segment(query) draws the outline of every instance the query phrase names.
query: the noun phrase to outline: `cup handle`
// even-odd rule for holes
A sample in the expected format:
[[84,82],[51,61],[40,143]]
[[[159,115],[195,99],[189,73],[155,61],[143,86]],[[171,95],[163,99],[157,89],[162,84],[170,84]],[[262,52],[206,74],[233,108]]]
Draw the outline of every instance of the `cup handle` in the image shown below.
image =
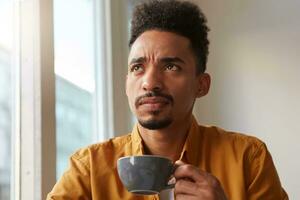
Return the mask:
[[172,184],[167,184],[164,189],[164,190],[169,189],[173,189],[175,187],[175,183],[170,183]]
[[[178,166],[179,165],[174,164],[173,163],[172,174],[167,184],[164,189],[173,189],[175,187],[176,181],[175,177],[173,175]],[[175,180],[173,181],[171,182],[173,183],[168,183],[173,179]]]

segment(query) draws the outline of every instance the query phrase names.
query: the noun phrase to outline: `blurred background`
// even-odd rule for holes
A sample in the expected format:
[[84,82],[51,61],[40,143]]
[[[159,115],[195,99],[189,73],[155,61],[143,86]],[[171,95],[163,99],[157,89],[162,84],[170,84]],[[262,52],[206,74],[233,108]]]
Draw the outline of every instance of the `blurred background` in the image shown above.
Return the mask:
[[[128,133],[135,121],[128,108],[124,85],[127,69],[128,40],[130,15],[134,5],[141,1],[135,0],[70,0],[24,1],[0,0],[0,200],[25,199],[44,199],[54,183],[68,166],[68,158],[76,149],[116,136]],[[207,71],[212,75],[212,85],[209,95],[197,101],[194,112],[201,124],[214,125],[230,130],[241,132],[258,137],[266,143],[272,155],[283,185],[291,199],[300,199],[300,194],[298,181],[300,164],[297,154],[300,150],[298,143],[299,138],[300,94],[300,29],[299,14],[300,0],[267,0],[263,1],[253,0],[241,1],[233,0],[215,1],[193,0],[200,6],[207,17],[210,30],[210,52]]]

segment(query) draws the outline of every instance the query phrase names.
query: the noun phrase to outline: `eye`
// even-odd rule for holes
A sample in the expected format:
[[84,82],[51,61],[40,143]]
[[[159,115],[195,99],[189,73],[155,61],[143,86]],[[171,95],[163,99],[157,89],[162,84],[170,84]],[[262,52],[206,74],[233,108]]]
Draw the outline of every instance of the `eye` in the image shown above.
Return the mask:
[[136,65],[132,65],[130,68],[130,72],[139,72],[143,71],[143,66],[140,64],[134,64]]
[[167,70],[172,71],[180,71],[181,69],[179,66],[172,63],[168,64],[165,66],[166,71]]

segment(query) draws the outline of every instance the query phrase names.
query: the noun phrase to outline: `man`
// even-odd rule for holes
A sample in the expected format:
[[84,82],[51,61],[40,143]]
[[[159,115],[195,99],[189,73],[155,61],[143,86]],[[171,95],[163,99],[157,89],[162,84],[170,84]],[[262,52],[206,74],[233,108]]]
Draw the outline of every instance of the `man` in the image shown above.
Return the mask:
[[288,199],[287,194],[283,190],[271,157],[264,143],[253,137],[240,134],[227,132],[217,127],[207,127],[198,125],[192,114],[193,107],[196,99],[204,96],[208,93],[210,85],[210,76],[205,72],[208,52],[207,26],[205,17],[196,5],[191,3],[172,0],[159,1],[155,0],[136,6],[131,25],[130,51],[128,59],[128,72],[126,84],[126,92],[131,110],[137,118],[138,122],[131,134],[115,138],[103,143],[92,145],[75,153],[70,160],[70,167],[48,195],[48,199],[104,199],[162,199],[161,195],[147,196],[136,196],[128,192],[121,183],[116,170],[117,159],[124,156],[148,154],[159,155],[172,159],[178,166],[174,173],[176,181],[174,190],[169,191],[169,199],[229,200],[241,200],[245,199],[254,200],[262,199],[267,200],[279,200]]

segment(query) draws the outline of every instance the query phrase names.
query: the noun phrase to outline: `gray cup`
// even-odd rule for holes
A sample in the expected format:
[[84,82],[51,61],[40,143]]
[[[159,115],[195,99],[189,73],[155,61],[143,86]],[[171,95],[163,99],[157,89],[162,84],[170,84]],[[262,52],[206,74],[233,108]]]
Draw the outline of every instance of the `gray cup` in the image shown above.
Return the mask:
[[163,189],[169,189],[174,187],[174,184],[168,184],[169,181],[174,171],[174,166],[171,160],[167,158],[158,156],[150,155],[143,155],[141,156],[133,156],[123,157],[117,160],[117,165],[118,173],[121,180],[123,184],[127,189],[130,192],[141,195],[151,195],[160,193]]

